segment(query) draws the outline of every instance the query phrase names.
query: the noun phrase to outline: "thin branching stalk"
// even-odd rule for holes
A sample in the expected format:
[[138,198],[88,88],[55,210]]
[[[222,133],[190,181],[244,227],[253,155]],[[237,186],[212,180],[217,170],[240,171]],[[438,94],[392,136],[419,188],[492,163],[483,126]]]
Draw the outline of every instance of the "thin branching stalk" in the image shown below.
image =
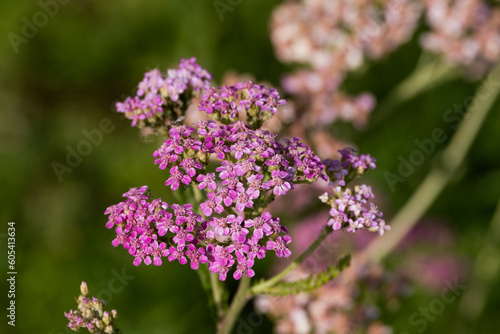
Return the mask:
[[464,328],[463,323],[475,323],[481,315],[484,309],[487,299],[497,280],[500,268],[500,201],[499,201],[487,231],[477,255],[472,272],[470,284],[460,301],[459,308],[460,317],[461,321],[456,323],[457,327],[454,333],[463,333]]
[[217,319],[219,320],[223,318],[224,316],[224,311],[225,313],[223,302],[223,288],[221,283],[218,278],[218,275],[215,273],[210,273],[210,282],[212,291],[212,295],[216,310],[217,314]]
[[456,173],[464,161],[467,153],[471,146],[500,91],[500,62],[494,68],[484,82],[477,90],[475,96],[466,113],[462,122],[438,161],[419,187],[405,205],[393,219],[390,224],[392,229],[387,235],[371,243],[362,254],[363,258],[369,261],[379,261],[395,248],[404,237],[424,214]]
[[[423,52],[414,71],[393,89],[377,108],[371,123],[372,128],[384,123],[392,113],[396,110],[399,105],[412,99],[420,94],[456,77],[458,72],[457,69],[448,64],[444,59]],[[427,58],[433,58],[431,61]]]

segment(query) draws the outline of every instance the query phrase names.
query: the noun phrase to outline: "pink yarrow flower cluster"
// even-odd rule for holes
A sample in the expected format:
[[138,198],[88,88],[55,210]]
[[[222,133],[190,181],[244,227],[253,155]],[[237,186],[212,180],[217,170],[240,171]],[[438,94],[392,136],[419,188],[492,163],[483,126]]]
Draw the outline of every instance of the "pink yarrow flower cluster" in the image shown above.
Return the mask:
[[354,189],[348,188],[347,185],[350,181],[364,173],[365,170],[369,168],[373,169],[376,167],[374,158],[367,154],[359,155],[351,148],[347,148],[339,151],[342,156],[341,160],[331,160],[326,162],[326,172],[330,178],[330,183],[333,189],[333,196],[329,196],[328,193],[323,194],[320,198],[324,203],[328,203],[331,207],[330,211],[331,219],[326,223],[336,231],[343,229],[349,232],[355,233],[358,229],[366,229],[373,232],[377,232],[381,235],[390,228],[382,218],[382,214],[374,204],[369,201],[374,198],[371,187],[364,184],[355,186]]
[[[244,275],[251,277],[255,275],[253,268],[255,260],[264,258],[269,251],[273,251],[277,257],[289,257],[291,253],[287,246],[291,241],[287,228],[280,223],[280,219],[265,211],[267,205],[277,197],[282,196],[293,190],[298,183],[312,183],[321,178],[328,179],[324,172],[325,164],[299,137],[278,142],[275,134],[260,128],[263,122],[275,114],[278,106],[285,103],[274,88],[268,88],[248,81],[229,86],[208,89],[199,104],[199,110],[215,120],[202,120],[190,126],[171,123],[164,134],[169,138],[152,154],[159,169],[169,171],[164,185],[183,197],[187,194],[193,204],[171,204],[150,197],[147,186],[132,189],[124,194],[125,200],[106,209],[105,214],[109,215],[106,227],[115,230],[117,236],[112,242],[113,246],[122,245],[134,258],[134,265],[147,264],[161,265],[165,259],[185,264],[189,262],[192,269],[198,269],[201,264],[207,264],[210,271],[218,274],[220,280],[226,280],[229,271],[237,281]],[[149,82],[157,82],[149,79],[140,88],[138,94],[142,95],[162,93],[163,88],[153,89]],[[210,78],[204,75],[188,85],[205,89],[203,78]],[[192,60],[190,73],[200,70]],[[352,168],[361,168],[360,162],[349,162]],[[169,91],[167,97],[176,96]]]
[[[225,126],[212,120],[200,121],[193,128],[185,125],[173,125],[169,131],[169,138],[153,154],[160,169],[167,169],[169,173],[165,185],[175,191],[191,191],[200,198],[199,207],[193,208],[192,204],[168,204],[160,199],[150,200],[146,186],[132,189],[124,195],[125,201],[109,207],[104,214],[110,214],[106,228],[115,228],[117,236],[111,243],[115,246],[122,245],[134,258],[134,264],[161,265],[163,258],[185,264],[189,261],[193,269],[197,269],[200,263],[208,263],[209,271],[219,274],[219,280],[225,280],[228,272],[234,268],[233,277],[237,280],[244,274],[250,277],[255,274],[252,268],[256,259],[262,259],[268,251],[274,251],[277,257],[288,257],[291,253],[287,246],[292,241],[285,226],[281,225],[279,219],[263,210],[275,197],[285,195],[295,188],[295,183],[314,182],[322,176],[324,165],[311,149],[296,138],[279,143],[276,139],[276,135],[261,129],[252,129],[250,125],[229,116],[234,122]],[[283,103],[276,91],[247,82],[233,86],[233,103],[220,107],[224,97],[218,102],[214,100],[210,110],[206,97],[200,104],[200,109],[210,115],[227,110],[242,108],[247,111],[247,121],[255,125],[273,114],[277,106]],[[236,98],[240,99],[236,105]]]
[[168,119],[174,120],[183,115],[178,115],[177,108],[185,107],[185,103],[203,91],[208,89],[210,84],[211,74],[197,64],[195,58],[182,59],[177,69],[171,69],[167,71],[167,75],[164,77],[158,69],[154,69],[146,73],[143,80],[139,83],[136,96],[132,97],[127,97],[125,101],[116,103],[116,107],[117,111],[124,114],[126,118],[132,120],[132,126],[137,126],[141,128],[145,126],[158,126]]
[[105,334],[116,334],[120,331],[115,327],[114,322],[117,316],[116,309],[109,312],[105,310],[104,301],[100,301],[95,297],[87,298],[88,290],[86,282],[82,282],[80,287],[81,295],[77,298],[78,306],[78,310],[70,310],[70,312],[64,313],[69,321],[68,327],[73,331],[77,332],[82,328],[86,328],[90,333]]

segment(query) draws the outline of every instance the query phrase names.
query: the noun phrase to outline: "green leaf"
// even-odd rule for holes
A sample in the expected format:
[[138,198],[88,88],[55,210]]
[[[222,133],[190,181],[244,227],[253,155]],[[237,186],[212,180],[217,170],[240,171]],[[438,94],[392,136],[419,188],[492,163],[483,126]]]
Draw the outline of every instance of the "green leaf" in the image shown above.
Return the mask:
[[282,281],[274,286],[267,289],[264,294],[273,295],[279,295],[281,296],[306,292],[310,292],[322,286],[336,278],[340,273],[350,265],[351,256],[347,255],[340,260],[338,264],[329,266],[326,270],[316,274],[314,274],[305,279],[291,282]]

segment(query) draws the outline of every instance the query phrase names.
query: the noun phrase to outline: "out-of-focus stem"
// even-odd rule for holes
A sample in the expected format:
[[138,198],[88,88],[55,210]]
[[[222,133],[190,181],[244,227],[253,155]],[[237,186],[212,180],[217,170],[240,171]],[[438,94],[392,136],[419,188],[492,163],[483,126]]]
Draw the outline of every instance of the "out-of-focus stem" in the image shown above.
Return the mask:
[[483,310],[489,292],[499,275],[500,263],[500,201],[499,201],[487,232],[483,240],[482,246],[478,253],[474,266],[470,283],[461,300],[459,306],[460,318],[475,323],[481,314]]
[[500,62],[495,67],[477,90],[476,94],[465,115],[458,129],[452,138],[449,144],[442,154],[436,165],[429,173],[422,183],[398,214],[393,219],[391,223],[391,231],[382,238],[377,239],[366,248],[362,255],[368,261],[379,261],[389,253],[396,246],[423,215],[434,201],[462,164],[468,151],[500,91]]
[[219,324],[218,327],[218,334],[230,334],[235,324],[237,319],[248,300],[247,292],[250,286],[250,278],[245,275],[242,275],[237,291],[225,316]]
[[377,108],[370,126],[374,127],[384,122],[391,113],[395,110],[397,106],[438,85],[454,78],[457,72],[456,69],[440,58],[436,58],[432,61],[423,62],[422,58],[427,58],[428,54],[423,54],[419,63],[415,69],[406,79],[396,86],[382,102]]
[[372,261],[379,261],[389,253],[404,237],[413,227],[418,220],[420,219],[444,188],[452,176],[439,170],[432,170],[404,206],[390,222],[391,230],[381,237],[372,242],[364,251],[362,256],[366,256],[365,259]]
[[254,295],[261,294],[265,294],[266,290],[276,284],[284,277],[290,272],[303,262],[310,254],[312,254],[321,243],[328,235],[333,229],[329,226],[325,226],[322,231],[318,238],[295,260],[282,271],[270,279],[255,285],[250,289],[250,294]]

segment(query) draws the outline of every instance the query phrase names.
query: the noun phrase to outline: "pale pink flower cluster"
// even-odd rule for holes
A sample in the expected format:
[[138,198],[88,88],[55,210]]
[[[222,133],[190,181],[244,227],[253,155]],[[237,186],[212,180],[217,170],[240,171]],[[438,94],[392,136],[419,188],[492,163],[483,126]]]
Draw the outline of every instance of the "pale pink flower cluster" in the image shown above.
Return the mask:
[[306,0],[298,2],[287,2],[276,9],[271,22],[271,36],[278,58],[285,63],[293,62],[306,64],[310,64],[313,69],[328,69],[332,72],[342,74],[346,71],[358,68],[362,63],[365,57],[378,58],[392,51],[411,37],[418,23],[420,12],[418,2],[410,0],[340,0],[336,1],[320,0]]
[[298,71],[285,78],[284,87],[286,91],[297,96],[302,108],[307,112],[304,120],[317,125],[327,125],[339,119],[361,125],[365,124],[367,116],[375,107],[375,99],[367,92],[355,97],[350,97],[338,90],[347,72],[360,67],[366,57],[376,59],[392,51],[411,37],[417,25],[420,14],[420,3],[410,0],[387,0],[383,1],[351,0],[328,1],[324,0],[306,0],[298,2],[287,2],[277,8],[273,14],[271,24],[271,37],[278,59],[285,63],[297,63],[305,65],[309,68]]
[[309,127],[316,127],[331,124],[339,120],[348,122],[352,122],[356,125],[362,125],[366,123],[371,112],[374,108],[376,104],[376,100],[372,94],[366,92],[355,96],[350,96],[338,90],[342,80],[333,78],[329,71],[322,71],[300,70],[284,77],[282,83],[283,89],[290,94],[295,96],[299,108],[307,106],[308,110],[301,118],[301,123]]
[[500,7],[490,7],[486,1],[478,0],[425,0],[427,21],[432,30],[422,36],[421,43],[424,48],[443,55],[448,61],[455,65],[459,65],[465,68],[469,75],[476,77],[480,77],[496,63],[500,57]]

